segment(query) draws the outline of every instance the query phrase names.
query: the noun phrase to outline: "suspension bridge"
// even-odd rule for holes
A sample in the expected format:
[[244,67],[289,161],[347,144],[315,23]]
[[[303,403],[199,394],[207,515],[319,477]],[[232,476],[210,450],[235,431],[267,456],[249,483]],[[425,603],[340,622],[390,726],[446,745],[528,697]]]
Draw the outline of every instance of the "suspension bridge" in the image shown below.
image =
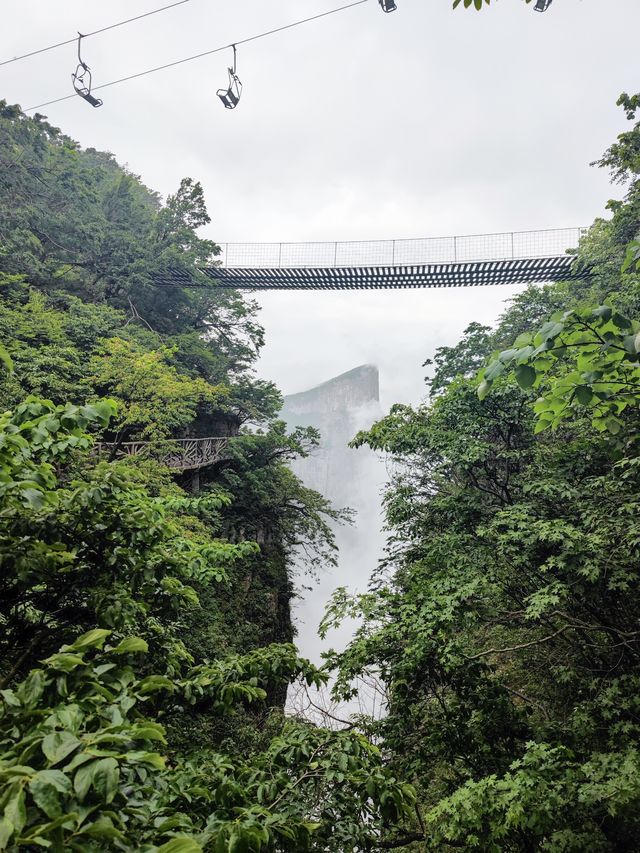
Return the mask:
[[[249,290],[324,290],[449,287],[540,283],[585,278],[590,271],[575,269],[575,256],[569,253],[576,249],[585,228],[568,228],[445,237],[359,241],[264,243],[222,243],[218,264],[201,269],[215,287]],[[177,271],[156,283],[190,287],[198,286],[187,274]]]

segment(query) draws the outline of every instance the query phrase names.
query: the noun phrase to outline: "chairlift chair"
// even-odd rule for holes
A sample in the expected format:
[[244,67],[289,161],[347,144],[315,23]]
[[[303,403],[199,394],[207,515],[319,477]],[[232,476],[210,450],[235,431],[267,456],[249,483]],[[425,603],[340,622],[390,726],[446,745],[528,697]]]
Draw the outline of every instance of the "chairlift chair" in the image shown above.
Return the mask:
[[229,84],[227,88],[218,90],[217,95],[227,109],[233,109],[238,105],[242,92],[242,84],[239,79],[236,72],[237,57],[236,52],[236,46],[232,44],[233,50],[233,68],[228,68],[229,78]]
[[535,11],[542,12],[546,11],[552,3],[552,0],[537,0],[534,9]]
[[91,94],[92,80],[92,76],[89,66],[82,60],[80,51],[81,45],[82,34],[78,33],[78,64],[76,70],[72,74],[72,84],[76,93],[94,107],[99,107],[103,105],[103,101]]
[[389,13],[397,10],[397,6],[394,0],[379,0],[379,3],[384,12]]

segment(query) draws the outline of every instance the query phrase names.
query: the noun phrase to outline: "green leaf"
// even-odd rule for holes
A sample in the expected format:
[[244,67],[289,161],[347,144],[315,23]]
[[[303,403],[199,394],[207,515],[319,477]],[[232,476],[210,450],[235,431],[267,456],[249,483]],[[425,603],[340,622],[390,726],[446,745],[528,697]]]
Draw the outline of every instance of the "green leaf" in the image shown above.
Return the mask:
[[505,365],[499,360],[497,359],[492,362],[489,365],[486,369],[484,374],[485,380],[490,381],[494,380],[504,373]]
[[548,420],[540,419],[536,423],[534,429],[534,434],[538,434],[543,431],[547,430],[552,425],[552,421]]
[[0,820],[0,850],[5,850],[13,834],[14,830],[13,824],[3,816]]
[[589,386],[581,385],[576,388],[575,392],[575,396],[578,401],[581,405],[588,405],[593,398],[593,391]]
[[86,663],[81,655],[66,653],[61,652],[53,655],[43,661],[43,662],[53,669],[65,672],[70,672],[77,667]]
[[97,762],[94,768],[92,776],[92,784],[94,788],[107,804],[112,802],[118,789],[119,777],[119,765],[115,758],[110,757],[104,758]]
[[95,761],[91,761],[80,766],[74,777],[73,786],[79,801],[83,802],[91,786],[95,765],[99,762]]
[[71,790],[71,783],[67,776],[60,771],[52,770],[39,771],[29,784],[29,789],[35,803],[51,820],[61,816],[60,793],[68,794]]
[[43,694],[45,685],[45,673],[40,669],[36,669],[31,671],[25,680],[16,690],[16,696],[22,703],[28,707],[32,707],[39,701]]
[[27,814],[26,811],[26,800],[24,788],[21,784],[15,784],[10,787],[9,797],[4,809],[4,816],[12,825],[19,835],[26,823]]
[[21,496],[30,507],[35,510],[40,510],[44,505],[44,497],[42,492],[33,488],[23,488],[21,491]]
[[631,321],[626,317],[617,312],[616,311],[611,318],[614,325],[621,329],[631,328]]
[[46,736],[43,740],[42,745],[42,751],[51,764],[57,764],[69,755],[80,746],[81,741],[69,732],[65,731],[55,731]]
[[548,321],[539,329],[539,334],[544,341],[551,341],[564,331],[565,326],[564,323],[555,321]]
[[592,311],[593,316],[597,317],[601,319],[605,322],[607,322],[612,318],[613,310],[610,306],[604,305],[598,307]]
[[134,751],[126,753],[125,758],[132,763],[143,763],[151,766],[158,770],[163,770],[166,763],[164,757],[158,753],[142,751]]
[[533,343],[533,337],[532,333],[528,332],[522,332],[516,339],[514,343],[514,347],[518,348],[527,347]]
[[238,832],[233,832],[229,838],[227,849],[228,853],[249,853],[249,845],[247,840],[243,835]]
[[5,703],[6,704],[11,707],[18,707],[22,704],[14,691],[9,689],[5,689],[0,691],[0,696]]
[[9,373],[13,373],[14,367],[11,357],[8,352],[4,346],[0,345],[0,361],[4,366]]
[[619,434],[622,428],[622,423],[614,416],[610,416],[605,419],[605,425],[607,430],[613,435]]
[[515,376],[517,381],[521,388],[528,389],[534,385],[537,376],[535,368],[529,365],[523,364],[518,364],[515,369]]
[[491,387],[491,383],[484,379],[479,385],[476,392],[478,397],[481,401],[485,399],[489,392]]
[[139,688],[141,693],[149,693],[164,689],[173,690],[174,688],[173,682],[165,676],[151,675],[142,680]]
[[102,648],[106,639],[111,633],[109,630],[96,628],[89,631],[77,638],[67,649],[80,652],[93,648]]
[[148,645],[146,641],[139,637],[130,637],[121,641],[117,647],[113,649],[113,653],[118,654],[123,654],[140,652],[144,653],[148,652]]
[[177,837],[158,848],[157,853],[203,853],[203,848],[193,839],[186,837]]
[[125,839],[124,834],[114,826],[112,820],[106,815],[102,815],[93,822],[83,826],[79,834],[92,838],[101,839]]

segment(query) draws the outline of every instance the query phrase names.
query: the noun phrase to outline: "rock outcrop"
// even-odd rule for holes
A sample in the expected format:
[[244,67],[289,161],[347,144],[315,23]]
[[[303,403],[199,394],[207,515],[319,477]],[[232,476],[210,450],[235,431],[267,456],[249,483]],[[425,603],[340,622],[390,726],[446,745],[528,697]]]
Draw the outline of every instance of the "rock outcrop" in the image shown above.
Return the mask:
[[377,367],[370,365],[362,365],[329,380],[309,390],[284,397],[282,416],[290,429],[299,426],[312,426],[320,430],[321,440],[319,448],[307,459],[296,463],[295,470],[307,486],[320,492],[337,505],[347,505],[357,509],[357,496],[371,462],[370,451],[349,449],[348,444],[359,430],[367,427],[381,416],[379,401],[379,379]]
[[[353,526],[338,526],[334,528],[339,549],[339,563],[323,572],[310,594],[300,598],[295,610],[301,652],[318,661],[321,647],[317,634],[317,628],[326,604],[334,589],[339,586],[348,586],[353,590],[364,591],[381,554],[383,546],[380,489],[386,478],[386,471],[379,457],[367,448],[351,449],[348,445],[358,431],[370,427],[380,416],[378,369],[371,365],[362,365],[304,392],[285,397],[282,416],[290,429],[299,426],[314,426],[321,434],[320,446],[307,458],[296,462],[294,470],[307,486],[320,492],[337,507],[349,507],[356,512]],[[350,638],[354,625],[347,622],[330,637],[330,645],[340,646]]]

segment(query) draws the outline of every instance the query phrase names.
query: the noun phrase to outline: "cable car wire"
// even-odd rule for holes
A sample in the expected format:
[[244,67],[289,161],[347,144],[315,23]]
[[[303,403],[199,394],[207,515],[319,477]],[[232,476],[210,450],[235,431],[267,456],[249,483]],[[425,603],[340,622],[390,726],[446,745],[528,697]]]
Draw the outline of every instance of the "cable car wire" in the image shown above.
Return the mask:
[[[355,0],[355,1],[322,13],[279,27],[197,54],[108,82],[94,87],[92,92],[138,78],[227,50],[233,47],[264,38],[349,9],[369,2],[369,0]],[[78,97],[75,93],[32,106],[25,109],[25,113]]]
[[[132,18],[83,34],[83,38],[87,38],[125,25],[192,1],[190,0],[179,0],[166,6],[144,13]],[[77,35],[76,37],[9,59],[0,62],[0,66],[15,62],[64,46],[77,42]]]

